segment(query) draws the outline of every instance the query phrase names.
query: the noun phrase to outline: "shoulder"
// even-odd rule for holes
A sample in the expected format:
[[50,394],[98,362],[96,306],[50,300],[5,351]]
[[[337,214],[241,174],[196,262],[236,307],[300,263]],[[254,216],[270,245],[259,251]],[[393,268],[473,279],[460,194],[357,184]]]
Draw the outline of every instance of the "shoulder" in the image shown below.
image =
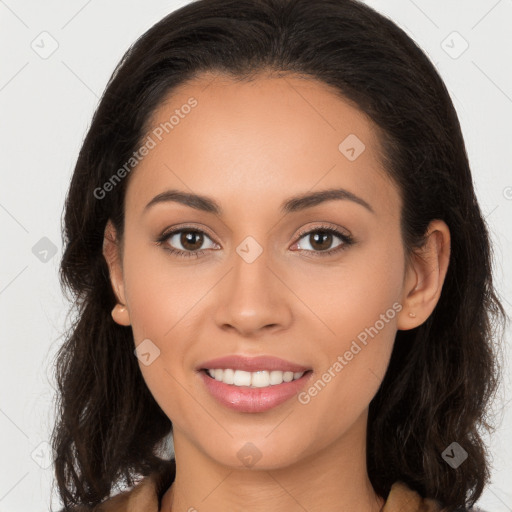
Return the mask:
[[[406,510],[412,512],[442,512],[445,510],[440,502],[430,498],[423,498],[415,491],[410,488],[403,482],[398,481],[394,483],[389,494],[383,509],[382,512],[398,512]],[[466,512],[485,512],[484,510],[476,507],[466,510]]]
[[170,461],[164,461],[160,467],[145,477],[130,489],[124,491],[109,498],[102,503],[92,508],[82,505],[72,509],[72,512],[159,512],[162,496],[175,479],[175,460]]
[[383,512],[398,512],[404,510],[412,512],[442,512],[442,507],[440,503],[432,499],[422,498],[418,493],[407,486],[404,482],[398,481],[393,484],[384,506]]

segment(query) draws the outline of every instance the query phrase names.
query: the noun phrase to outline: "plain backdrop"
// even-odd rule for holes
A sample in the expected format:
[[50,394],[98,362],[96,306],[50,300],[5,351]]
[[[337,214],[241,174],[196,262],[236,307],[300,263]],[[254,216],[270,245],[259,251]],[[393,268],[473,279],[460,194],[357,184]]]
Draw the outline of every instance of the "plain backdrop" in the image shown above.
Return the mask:
[[[0,0],[0,137],[1,145],[0,220],[1,232],[0,303],[1,349],[0,368],[0,512],[49,511],[52,495],[51,453],[47,443],[53,420],[54,387],[53,380],[53,358],[62,341],[68,307],[58,282],[58,265],[62,253],[61,220],[64,199],[76,158],[96,105],[116,64],[134,40],[169,12],[189,2],[154,0],[148,2],[83,0]],[[504,0],[380,0],[370,0],[369,4],[395,21],[428,53],[447,85],[460,118],[480,204],[491,229],[495,254],[495,279],[509,316],[511,312],[512,272],[512,171],[512,132],[510,119],[512,114],[512,0]],[[507,334],[505,378],[496,408],[499,429],[490,441],[493,458],[492,482],[479,502],[489,512],[512,511],[512,416],[509,405],[511,397],[510,330]],[[59,504],[53,496],[55,510]]]

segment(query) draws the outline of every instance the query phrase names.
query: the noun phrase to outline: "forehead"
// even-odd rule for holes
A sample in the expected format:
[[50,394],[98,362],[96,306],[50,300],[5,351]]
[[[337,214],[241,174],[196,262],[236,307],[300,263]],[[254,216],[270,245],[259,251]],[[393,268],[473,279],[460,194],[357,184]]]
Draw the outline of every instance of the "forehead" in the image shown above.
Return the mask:
[[204,74],[173,90],[153,114],[145,140],[152,139],[152,148],[137,166],[127,191],[127,201],[141,210],[152,197],[170,187],[218,198],[219,202],[242,201],[246,208],[259,207],[262,200],[269,204],[281,204],[283,198],[308,191],[341,186],[376,204],[376,209],[397,209],[397,191],[381,164],[381,149],[376,127],[367,116],[322,82],[297,76],[273,77],[260,76],[249,81],[240,81],[222,75]]

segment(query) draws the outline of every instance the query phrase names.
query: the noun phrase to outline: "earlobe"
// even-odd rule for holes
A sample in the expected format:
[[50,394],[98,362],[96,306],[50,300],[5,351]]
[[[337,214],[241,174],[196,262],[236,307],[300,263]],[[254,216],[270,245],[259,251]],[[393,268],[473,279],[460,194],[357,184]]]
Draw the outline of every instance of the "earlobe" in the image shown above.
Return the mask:
[[431,222],[428,228],[424,246],[416,250],[411,259],[404,283],[402,302],[403,308],[397,320],[397,329],[402,330],[407,330],[417,327],[426,321],[433,311],[439,300],[449,264],[450,252],[450,230],[444,221],[437,219]]
[[103,255],[107,263],[109,270],[110,281],[118,302],[111,312],[113,320],[118,324],[126,326],[130,325],[130,321],[128,309],[126,305],[126,301],[123,278],[123,273],[121,261],[121,256],[119,242],[116,235],[116,231],[110,219],[105,227],[103,243]]
[[117,324],[125,326],[130,326],[130,321],[129,314],[126,306],[122,304],[117,304],[112,310],[111,315],[113,319]]

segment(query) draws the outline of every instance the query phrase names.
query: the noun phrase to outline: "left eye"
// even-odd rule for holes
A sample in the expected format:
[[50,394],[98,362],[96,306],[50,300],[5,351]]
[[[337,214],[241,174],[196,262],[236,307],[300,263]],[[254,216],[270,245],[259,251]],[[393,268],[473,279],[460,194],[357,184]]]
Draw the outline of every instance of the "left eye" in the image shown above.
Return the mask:
[[[299,249],[317,252],[328,252],[343,244],[344,242],[348,242],[348,237],[334,230],[322,228],[324,229],[316,229],[303,234],[299,240],[303,239],[307,241],[306,247],[299,247]],[[331,247],[335,237],[341,240],[338,244],[333,247]],[[296,244],[301,245],[300,241]]]

